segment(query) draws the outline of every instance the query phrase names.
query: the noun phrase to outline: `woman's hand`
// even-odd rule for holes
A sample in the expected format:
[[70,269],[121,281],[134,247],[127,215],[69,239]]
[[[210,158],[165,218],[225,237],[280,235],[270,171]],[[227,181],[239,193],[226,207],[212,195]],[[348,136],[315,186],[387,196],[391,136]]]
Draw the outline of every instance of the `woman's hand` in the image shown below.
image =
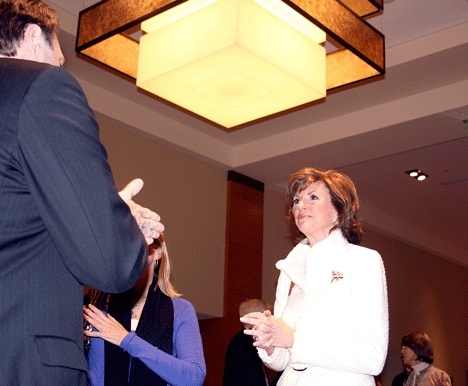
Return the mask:
[[244,330],[244,334],[253,336],[254,340],[254,346],[265,349],[270,356],[273,351],[273,347],[279,347],[288,348],[292,347],[295,331],[280,318],[273,316],[269,310],[267,310],[262,313],[258,312],[250,313],[240,318],[242,323],[252,325],[252,328]]
[[129,332],[115,319],[110,315],[104,313],[92,304],[91,303],[88,308],[83,306],[83,315],[85,319],[93,328],[92,330],[85,330],[84,334],[89,337],[98,337],[118,346],[120,346],[122,341]]

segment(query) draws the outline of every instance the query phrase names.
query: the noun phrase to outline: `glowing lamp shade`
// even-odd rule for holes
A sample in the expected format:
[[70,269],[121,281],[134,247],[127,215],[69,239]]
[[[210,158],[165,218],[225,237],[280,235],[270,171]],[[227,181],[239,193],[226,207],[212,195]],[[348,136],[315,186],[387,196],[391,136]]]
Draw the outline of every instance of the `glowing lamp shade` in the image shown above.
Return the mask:
[[141,28],[144,33],[140,40],[137,76],[137,86],[209,120],[227,128],[234,127],[326,97],[326,54],[324,45],[326,34],[290,7],[278,0],[190,0],[143,22]]

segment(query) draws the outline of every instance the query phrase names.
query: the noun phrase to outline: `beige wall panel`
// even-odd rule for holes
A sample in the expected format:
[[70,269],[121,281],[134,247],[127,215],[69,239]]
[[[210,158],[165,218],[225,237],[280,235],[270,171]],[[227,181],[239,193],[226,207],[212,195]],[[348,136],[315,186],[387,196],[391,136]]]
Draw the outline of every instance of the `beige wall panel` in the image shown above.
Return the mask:
[[165,233],[173,267],[173,281],[176,289],[192,302],[200,315],[222,316],[223,308],[223,293],[227,171],[223,170],[158,143],[144,136],[120,127],[111,119],[99,115],[102,142],[106,146],[117,186],[120,190],[131,179],[139,177],[145,181],[145,185],[141,193],[136,197],[135,201],[156,211],[161,216],[166,229]]

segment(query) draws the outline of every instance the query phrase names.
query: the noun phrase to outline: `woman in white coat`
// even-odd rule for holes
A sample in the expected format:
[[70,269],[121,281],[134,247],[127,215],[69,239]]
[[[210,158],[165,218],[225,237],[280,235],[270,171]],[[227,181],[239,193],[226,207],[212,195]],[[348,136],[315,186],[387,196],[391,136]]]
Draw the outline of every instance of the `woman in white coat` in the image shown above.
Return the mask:
[[361,242],[362,230],[356,214],[359,206],[355,185],[349,177],[338,171],[303,168],[291,176],[287,188],[288,214],[300,240],[285,259],[277,262],[276,267],[280,270],[273,316],[269,311],[247,314],[240,321],[256,326],[244,333],[253,336],[260,356],[266,365],[277,371],[284,371],[277,386],[319,385],[324,386],[374,386],[374,376],[380,374],[385,361],[388,343],[388,312],[386,279],[382,260],[378,252],[357,245]]

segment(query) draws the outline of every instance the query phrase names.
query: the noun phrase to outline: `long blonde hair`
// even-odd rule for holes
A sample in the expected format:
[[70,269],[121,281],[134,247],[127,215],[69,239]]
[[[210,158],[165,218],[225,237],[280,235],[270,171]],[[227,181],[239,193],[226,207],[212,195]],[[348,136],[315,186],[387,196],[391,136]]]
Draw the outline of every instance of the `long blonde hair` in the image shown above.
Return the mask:
[[166,243],[165,241],[165,237],[162,232],[157,240],[154,241],[154,246],[152,247],[157,247],[161,249],[161,257],[158,262],[160,266],[158,272],[158,286],[164,294],[171,298],[179,297],[183,296],[177,292],[176,292],[170,279],[171,271],[171,265]]

